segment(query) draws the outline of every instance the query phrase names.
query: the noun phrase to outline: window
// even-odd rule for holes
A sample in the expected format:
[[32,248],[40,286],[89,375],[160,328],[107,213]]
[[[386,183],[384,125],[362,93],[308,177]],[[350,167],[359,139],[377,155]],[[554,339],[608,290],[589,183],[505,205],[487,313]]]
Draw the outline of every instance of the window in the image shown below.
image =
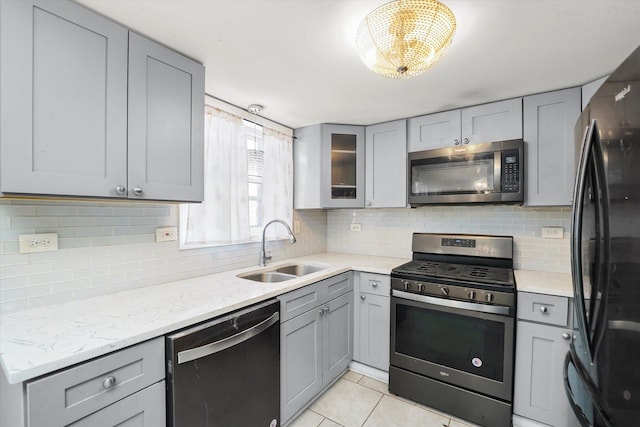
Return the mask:
[[[292,133],[289,128],[272,129],[268,121],[259,117],[254,117],[241,110],[227,112],[235,107],[222,109],[217,106],[205,105],[205,201],[200,204],[182,204],[180,210],[180,240],[182,249],[261,241],[263,225],[274,219],[282,219],[291,225],[293,213],[293,170]],[[270,227],[266,234],[269,240],[288,238],[284,227]]]

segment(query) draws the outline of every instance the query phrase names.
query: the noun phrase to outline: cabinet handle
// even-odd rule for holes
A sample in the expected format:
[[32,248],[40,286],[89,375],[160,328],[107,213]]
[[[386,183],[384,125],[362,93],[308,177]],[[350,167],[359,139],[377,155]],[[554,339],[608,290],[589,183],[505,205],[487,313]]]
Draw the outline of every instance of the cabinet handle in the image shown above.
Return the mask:
[[103,388],[108,389],[114,387],[116,383],[116,378],[113,376],[109,376],[105,378],[103,382]]
[[464,138],[463,141],[463,143],[466,144],[464,145],[469,144],[469,140],[468,138]]
[[545,306],[541,306],[540,308],[540,312],[544,314],[548,313],[548,308]]
[[326,314],[327,313],[330,311],[330,308],[328,307],[324,307],[323,310]]
[[571,338],[570,334],[566,333],[564,333],[563,332],[562,337],[565,340],[569,340]]
[[376,281],[372,281],[370,282],[372,287],[375,288],[379,287],[378,286],[378,282]]
[[324,313],[324,309],[322,308],[319,309],[319,314],[322,316]]
[[366,298],[366,296],[365,295],[361,295],[360,298],[360,299],[364,301]]
[[141,196],[143,193],[143,189],[139,187],[134,187],[133,189],[133,193],[138,196]]
[[460,141],[458,139],[454,139],[454,145],[460,145]]
[[126,191],[126,187],[122,185],[117,185],[115,188],[116,193],[119,194],[124,194]]

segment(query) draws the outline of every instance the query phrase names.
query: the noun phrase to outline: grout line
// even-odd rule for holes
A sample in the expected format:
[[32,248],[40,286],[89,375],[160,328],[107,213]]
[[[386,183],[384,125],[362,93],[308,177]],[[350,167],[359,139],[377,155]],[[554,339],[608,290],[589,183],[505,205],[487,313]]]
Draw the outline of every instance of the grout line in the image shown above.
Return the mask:
[[[380,403],[384,397],[386,395],[383,393],[382,392],[380,397],[370,412],[364,420],[361,426],[364,426],[373,413]],[[368,387],[362,386],[366,388]]]

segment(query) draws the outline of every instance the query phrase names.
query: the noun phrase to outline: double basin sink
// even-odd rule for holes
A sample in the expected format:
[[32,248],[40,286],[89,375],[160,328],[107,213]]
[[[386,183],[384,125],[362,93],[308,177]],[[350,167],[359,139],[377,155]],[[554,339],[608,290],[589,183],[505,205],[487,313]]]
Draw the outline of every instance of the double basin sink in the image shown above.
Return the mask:
[[292,264],[283,266],[267,271],[255,272],[238,275],[237,277],[258,282],[267,283],[281,282],[298,278],[298,277],[314,273],[328,268],[328,266],[307,264]]

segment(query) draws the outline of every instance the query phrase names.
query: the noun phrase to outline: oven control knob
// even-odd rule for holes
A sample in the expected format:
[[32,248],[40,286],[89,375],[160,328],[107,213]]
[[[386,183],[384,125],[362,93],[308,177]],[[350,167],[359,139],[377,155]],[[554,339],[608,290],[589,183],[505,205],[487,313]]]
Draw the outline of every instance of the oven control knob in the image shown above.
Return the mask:
[[404,289],[405,291],[409,291],[411,288],[411,286],[410,282],[406,281],[403,281]]
[[441,290],[442,294],[446,296],[449,295],[449,289],[445,287],[442,287]]
[[492,302],[494,299],[494,295],[491,293],[487,293],[485,297],[487,302]]
[[468,298],[471,300],[475,300],[476,294],[476,292],[474,291],[470,291],[468,295]]
[[425,287],[423,283],[419,283],[418,282],[417,287],[418,292],[424,292]]

